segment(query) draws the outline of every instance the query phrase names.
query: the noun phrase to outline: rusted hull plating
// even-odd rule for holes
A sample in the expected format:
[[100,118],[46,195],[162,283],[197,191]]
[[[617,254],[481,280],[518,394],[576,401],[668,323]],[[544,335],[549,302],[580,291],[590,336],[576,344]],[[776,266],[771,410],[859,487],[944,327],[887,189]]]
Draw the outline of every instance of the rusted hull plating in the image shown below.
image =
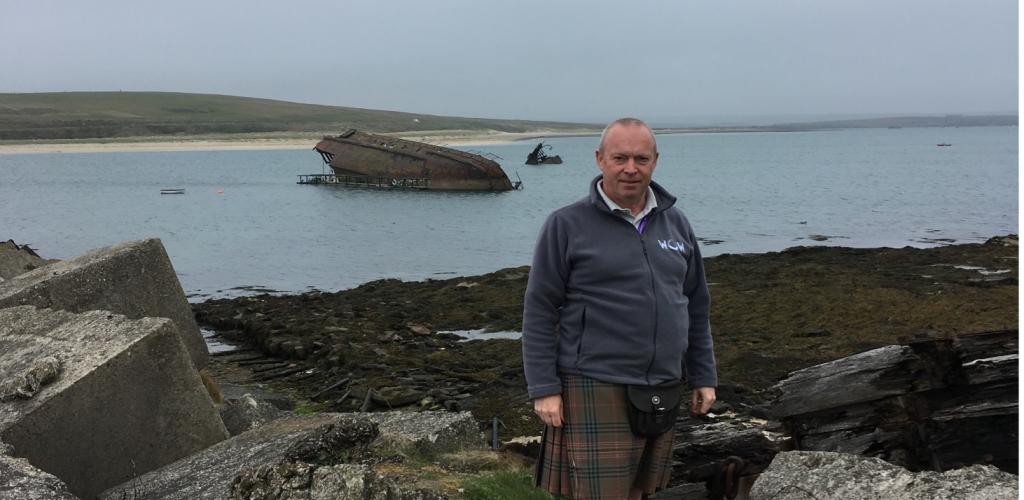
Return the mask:
[[315,148],[337,176],[364,176],[385,178],[400,183],[407,179],[430,179],[425,189],[438,190],[505,191],[514,189],[513,184],[497,163],[481,156],[449,148],[357,131],[353,129],[341,135],[324,137]]

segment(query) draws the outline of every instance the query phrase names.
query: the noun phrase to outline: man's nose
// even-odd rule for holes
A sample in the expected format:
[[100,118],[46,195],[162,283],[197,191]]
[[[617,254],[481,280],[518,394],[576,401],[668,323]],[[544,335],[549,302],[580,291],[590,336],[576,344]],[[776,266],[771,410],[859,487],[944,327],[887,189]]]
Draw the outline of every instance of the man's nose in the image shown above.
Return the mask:
[[639,172],[635,159],[631,158],[627,160],[624,171],[626,174],[633,175]]

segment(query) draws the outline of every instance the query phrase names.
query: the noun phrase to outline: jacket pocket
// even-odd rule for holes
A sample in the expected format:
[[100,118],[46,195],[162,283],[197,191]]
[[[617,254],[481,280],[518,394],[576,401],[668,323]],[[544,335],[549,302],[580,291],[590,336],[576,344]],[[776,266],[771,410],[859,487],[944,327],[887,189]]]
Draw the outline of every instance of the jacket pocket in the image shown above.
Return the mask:
[[583,307],[581,315],[580,326],[580,332],[579,339],[576,352],[576,365],[578,369],[580,360],[582,356],[583,348],[583,343],[585,338],[586,330],[586,314],[587,312],[586,307]]

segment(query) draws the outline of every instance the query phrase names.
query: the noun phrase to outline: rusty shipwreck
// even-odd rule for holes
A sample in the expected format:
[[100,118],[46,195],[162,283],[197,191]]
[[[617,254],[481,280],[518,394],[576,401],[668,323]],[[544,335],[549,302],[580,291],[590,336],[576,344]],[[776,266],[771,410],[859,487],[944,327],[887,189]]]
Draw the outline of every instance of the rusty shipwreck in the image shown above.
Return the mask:
[[314,148],[321,156],[324,162],[332,168],[333,175],[300,176],[300,183],[320,184],[325,183],[384,188],[433,190],[504,191],[516,189],[520,183],[512,183],[497,162],[483,156],[454,149],[392,137],[368,133],[351,129],[340,135],[324,137]]

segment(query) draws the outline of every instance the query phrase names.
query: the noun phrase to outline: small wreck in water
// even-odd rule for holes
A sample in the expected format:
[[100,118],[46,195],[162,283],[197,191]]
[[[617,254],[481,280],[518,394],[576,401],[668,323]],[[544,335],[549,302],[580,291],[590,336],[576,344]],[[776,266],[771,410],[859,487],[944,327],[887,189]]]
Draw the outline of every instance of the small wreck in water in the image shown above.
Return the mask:
[[333,171],[333,175],[302,175],[299,182],[311,184],[334,184],[386,188],[435,190],[498,191],[505,191],[519,188],[521,183],[512,183],[497,162],[483,156],[445,147],[363,132],[351,129],[340,135],[324,137],[314,148]]
[[542,142],[537,144],[537,145],[532,152],[528,154],[527,159],[525,163],[529,165],[550,164],[561,164],[562,160],[559,155],[553,155],[549,156],[544,150],[551,150],[551,146]]

